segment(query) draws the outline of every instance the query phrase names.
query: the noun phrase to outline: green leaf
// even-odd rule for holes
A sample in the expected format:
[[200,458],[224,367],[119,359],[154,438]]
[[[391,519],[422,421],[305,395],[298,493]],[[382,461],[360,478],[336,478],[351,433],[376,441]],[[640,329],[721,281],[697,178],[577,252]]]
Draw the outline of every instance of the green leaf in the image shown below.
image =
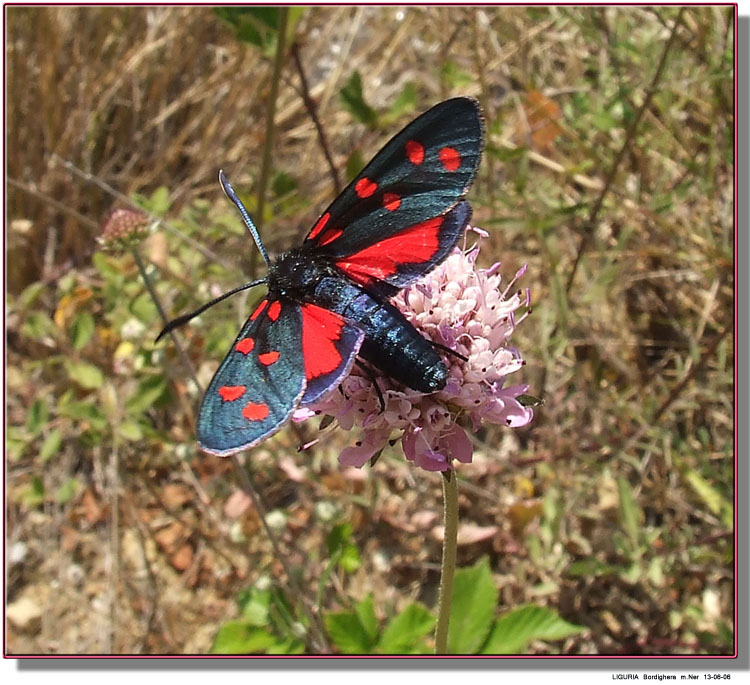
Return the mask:
[[361,74],[355,70],[341,90],[340,97],[344,108],[351,113],[354,118],[371,128],[375,128],[378,120],[378,115],[376,111],[366,103],[362,90]]
[[169,191],[166,186],[159,186],[153,193],[149,199],[148,203],[148,207],[152,213],[158,216],[162,216],[166,214],[170,206]]
[[76,317],[72,323],[70,333],[73,346],[75,350],[81,350],[89,342],[93,335],[95,328],[94,318],[89,311],[82,311]]
[[143,431],[139,423],[131,419],[124,421],[118,426],[117,431],[118,435],[127,441],[134,442],[143,439]]
[[696,471],[690,470],[685,473],[685,478],[689,484],[704,503],[713,514],[720,516],[723,525],[729,529],[733,528],[734,522],[734,516],[733,505],[730,501],[723,497],[719,491],[714,487]]
[[401,92],[383,117],[381,122],[383,126],[389,126],[405,115],[413,114],[416,108],[417,96],[416,88],[413,82],[409,82],[404,87]]
[[236,7],[227,7],[215,8],[215,13],[223,20],[231,26],[237,40],[259,47],[266,56],[274,53],[279,24],[280,7]]
[[569,623],[560,617],[552,610],[534,605],[526,605],[506,613],[496,621],[488,640],[482,651],[486,654],[521,654],[532,640],[558,640],[583,632],[587,628]]
[[287,638],[285,639],[281,639],[266,650],[266,654],[301,654],[305,653],[305,644],[297,638]]
[[23,308],[28,308],[36,301],[40,294],[46,290],[47,286],[41,282],[34,282],[25,288],[18,297],[18,305]]
[[609,132],[614,128],[622,125],[622,122],[609,111],[602,111],[593,113],[591,121],[594,127],[604,132]]
[[361,557],[359,551],[355,545],[350,543],[342,550],[338,562],[341,569],[347,573],[354,573],[361,567]]
[[374,642],[369,638],[368,633],[360,621],[359,617],[353,612],[340,612],[324,615],[324,622],[328,633],[332,641],[343,654],[370,654],[374,646]]
[[33,439],[30,439],[25,430],[17,426],[8,426],[6,430],[5,441],[6,459],[10,462],[14,462],[21,458],[25,450]]
[[52,319],[45,313],[38,311],[31,311],[22,325],[21,330],[23,336],[36,341],[41,341],[48,337],[54,340],[57,336],[58,330]]
[[334,526],[327,537],[327,545],[329,554],[345,572],[351,573],[357,570],[361,565],[361,558],[358,550],[355,544],[351,542],[352,532],[352,527],[350,523],[345,523]]
[[616,573],[620,571],[620,567],[605,563],[593,558],[588,558],[571,563],[566,569],[566,573],[571,576],[578,577],[593,577],[609,575]]
[[384,630],[378,645],[378,652],[385,654],[420,653],[424,650],[420,649],[424,644],[423,638],[433,631],[436,621],[435,616],[425,607],[417,602],[408,606],[398,615],[392,619]]
[[39,455],[44,464],[59,452],[62,444],[62,433],[60,429],[55,429],[48,434],[43,443]]
[[642,518],[642,513],[633,495],[630,485],[624,477],[620,476],[617,480],[618,491],[620,507],[620,516],[621,522],[632,546],[633,551],[638,551],[640,529]]
[[97,367],[86,362],[75,362],[67,360],[65,364],[69,378],[82,387],[86,389],[95,389],[101,387],[104,379],[102,371]]
[[39,507],[43,503],[44,499],[45,491],[43,483],[39,476],[34,476],[29,484],[24,489],[21,495],[21,501],[27,508],[31,509]]
[[27,415],[26,422],[26,428],[32,435],[37,436],[46,424],[49,418],[49,408],[46,400],[36,399],[32,404]]
[[271,187],[276,198],[281,198],[297,190],[298,184],[294,177],[283,171],[279,171],[274,173],[271,183]]
[[448,639],[448,654],[476,654],[484,642],[492,626],[492,621],[498,600],[498,591],[493,582],[488,560],[485,556],[472,567],[456,570]]
[[78,491],[80,486],[78,482],[75,478],[69,478],[60,486],[56,494],[56,501],[60,504],[65,504],[71,501],[75,496]]
[[126,402],[126,412],[133,414],[138,414],[153,406],[165,392],[167,385],[163,376],[156,375],[147,378],[140,382],[136,391]]
[[58,410],[61,415],[72,419],[90,423],[95,428],[101,430],[105,428],[108,424],[107,420],[102,413],[99,405],[91,402],[83,401],[76,401],[72,399],[72,394],[66,392],[60,399],[58,403]]
[[339,551],[350,541],[352,533],[352,526],[349,522],[335,525],[327,535],[326,540],[329,555],[332,555]]
[[450,90],[454,89],[458,90],[463,89],[474,84],[475,78],[469,73],[462,69],[454,62],[450,61],[445,61],[441,68],[441,76]]
[[274,646],[278,639],[269,632],[264,629],[253,626],[242,620],[227,621],[219,628],[210,651],[217,654],[243,654],[263,652]]
[[366,634],[369,641],[374,644],[377,640],[379,629],[378,621],[374,609],[373,595],[369,595],[355,606],[355,612]]

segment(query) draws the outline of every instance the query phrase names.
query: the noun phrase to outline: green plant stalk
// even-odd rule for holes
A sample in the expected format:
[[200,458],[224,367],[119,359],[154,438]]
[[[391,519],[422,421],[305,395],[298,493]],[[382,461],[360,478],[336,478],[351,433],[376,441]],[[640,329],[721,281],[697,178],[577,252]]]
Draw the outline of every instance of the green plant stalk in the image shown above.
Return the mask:
[[[280,8],[278,35],[271,80],[271,86],[266,117],[266,124],[265,139],[257,195],[256,225],[262,230],[267,189],[271,173],[271,166],[275,113],[286,46],[286,37],[289,11],[288,7]],[[250,254],[250,273],[253,278],[257,268],[257,250],[252,250]]]
[[435,637],[435,654],[447,654],[447,642],[456,565],[457,536],[458,520],[457,491],[457,476],[453,470],[443,471],[444,521],[444,535],[440,585],[438,605],[438,616]]

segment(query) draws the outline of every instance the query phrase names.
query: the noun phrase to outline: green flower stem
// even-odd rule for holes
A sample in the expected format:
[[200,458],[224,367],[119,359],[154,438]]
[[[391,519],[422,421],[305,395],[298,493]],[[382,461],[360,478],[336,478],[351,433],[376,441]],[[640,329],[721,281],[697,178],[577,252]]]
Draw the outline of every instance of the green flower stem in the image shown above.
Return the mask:
[[438,606],[438,617],[435,636],[435,654],[447,654],[447,641],[451,609],[456,562],[458,516],[457,495],[457,477],[454,471],[448,470],[443,472],[444,518],[444,536],[440,586]]
[[[169,319],[154,288],[147,271],[146,266],[137,248],[133,247],[131,251],[138,268],[140,275],[144,282],[152,301],[156,307],[162,321],[164,325],[168,325]],[[173,330],[169,334],[180,356],[182,362],[188,371],[199,392],[204,392],[197,378],[196,370]]]

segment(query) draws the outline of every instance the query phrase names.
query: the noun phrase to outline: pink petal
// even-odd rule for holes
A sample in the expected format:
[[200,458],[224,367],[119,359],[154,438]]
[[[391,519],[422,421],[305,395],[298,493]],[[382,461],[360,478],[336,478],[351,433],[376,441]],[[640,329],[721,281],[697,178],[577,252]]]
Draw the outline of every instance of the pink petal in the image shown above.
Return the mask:
[[452,457],[463,463],[471,463],[473,454],[473,446],[465,431],[457,424],[453,424],[451,428],[441,437],[441,447],[445,447]]

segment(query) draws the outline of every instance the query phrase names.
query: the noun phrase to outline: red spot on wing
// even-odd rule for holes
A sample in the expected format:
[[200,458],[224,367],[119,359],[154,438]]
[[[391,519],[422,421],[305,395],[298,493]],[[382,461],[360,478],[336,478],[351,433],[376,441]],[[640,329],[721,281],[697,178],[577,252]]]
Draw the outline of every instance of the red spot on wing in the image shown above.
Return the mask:
[[377,279],[382,280],[398,272],[400,265],[429,262],[437,252],[440,246],[439,233],[445,216],[438,216],[405,229],[394,236],[389,237],[345,258],[336,261],[336,265],[352,279],[366,285]]
[[246,386],[223,386],[218,389],[218,393],[221,397],[223,401],[227,401],[231,402],[237,400],[244,394],[246,390]]
[[360,198],[365,198],[369,197],[375,193],[378,187],[378,184],[364,176],[354,185],[355,191]]
[[268,307],[268,316],[272,321],[276,321],[280,314],[281,308],[281,304],[279,301],[275,301]]
[[461,160],[459,152],[455,148],[449,147],[443,147],[439,153],[439,158],[444,168],[448,171],[455,171],[461,166]]
[[267,405],[263,403],[258,404],[250,402],[242,409],[242,415],[249,421],[261,421],[268,417],[269,413],[269,409]]
[[246,355],[250,353],[253,349],[255,345],[255,342],[253,338],[247,338],[240,340],[236,345],[234,349]]
[[391,211],[395,211],[400,207],[401,201],[400,196],[394,193],[384,193],[383,198],[383,205],[387,210]]
[[250,320],[255,320],[263,311],[268,304],[268,300],[264,299],[260,303],[250,317]]
[[319,241],[319,246],[325,245],[335,240],[342,235],[343,232],[342,229],[334,228],[329,228],[323,235]]
[[414,140],[408,140],[405,147],[407,156],[412,163],[419,166],[424,160],[424,146],[420,143]]
[[316,238],[326,225],[330,218],[330,213],[326,212],[320,217],[309,234],[308,239],[313,240]]
[[326,309],[310,304],[306,304],[301,306],[302,316],[302,344],[306,378],[310,380],[336,370],[342,362],[342,357],[335,344],[340,338],[345,322],[342,317]]
[[280,353],[277,351],[271,351],[266,353],[258,355],[258,360],[264,365],[269,366],[276,362],[280,358]]

